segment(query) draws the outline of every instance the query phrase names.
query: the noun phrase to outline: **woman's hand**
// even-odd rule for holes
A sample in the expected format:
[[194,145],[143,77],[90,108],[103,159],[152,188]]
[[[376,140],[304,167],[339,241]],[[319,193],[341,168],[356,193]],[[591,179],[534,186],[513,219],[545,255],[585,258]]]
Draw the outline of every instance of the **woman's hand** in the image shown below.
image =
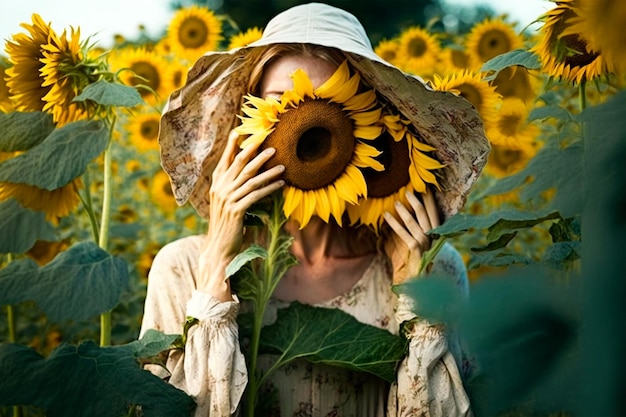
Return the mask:
[[212,295],[222,301],[232,300],[229,280],[225,279],[225,268],[240,251],[243,241],[243,228],[244,216],[249,207],[282,187],[285,181],[278,179],[284,170],[284,166],[278,165],[266,171],[259,173],[259,169],[274,155],[275,149],[270,147],[257,155],[259,144],[251,145],[240,151],[237,144],[238,134],[232,131],[225,149],[212,175],[212,181],[209,193],[209,225],[204,247],[200,256],[197,289]]
[[401,221],[395,218],[391,213],[387,212],[383,216],[393,232],[385,241],[385,250],[391,261],[393,269],[393,280],[394,284],[402,283],[408,278],[418,274],[423,253],[430,248],[431,238],[425,233],[440,225],[437,206],[432,191],[428,190],[423,196],[423,203],[412,193],[407,192],[407,199],[412,210],[408,209],[398,202],[396,204],[396,212]]

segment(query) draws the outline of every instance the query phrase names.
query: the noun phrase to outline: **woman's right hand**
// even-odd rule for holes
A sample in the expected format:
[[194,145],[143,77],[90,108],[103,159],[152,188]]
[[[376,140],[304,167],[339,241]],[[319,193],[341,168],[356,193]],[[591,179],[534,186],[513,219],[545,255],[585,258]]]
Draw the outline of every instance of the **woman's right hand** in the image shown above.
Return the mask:
[[198,290],[209,294],[222,301],[233,300],[229,281],[225,277],[225,268],[240,251],[243,241],[243,224],[245,214],[249,207],[282,187],[285,182],[278,177],[284,172],[284,166],[280,165],[259,173],[259,169],[275,154],[275,148],[268,148],[257,154],[259,144],[252,144],[240,151],[237,144],[239,135],[231,130],[226,147],[212,175],[212,181],[209,193],[209,224],[204,246],[199,258],[199,275],[197,285]]

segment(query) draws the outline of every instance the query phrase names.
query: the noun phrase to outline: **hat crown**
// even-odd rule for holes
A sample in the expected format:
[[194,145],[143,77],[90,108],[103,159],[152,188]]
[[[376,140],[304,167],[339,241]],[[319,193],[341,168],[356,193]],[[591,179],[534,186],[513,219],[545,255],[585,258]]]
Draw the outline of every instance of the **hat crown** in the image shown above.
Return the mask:
[[355,16],[344,10],[323,3],[309,3],[295,6],[277,15],[269,21],[263,33],[262,38],[249,46],[260,46],[281,43],[307,43],[336,48],[346,52],[351,52],[372,59],[376,59],[372,46],[363,26]]

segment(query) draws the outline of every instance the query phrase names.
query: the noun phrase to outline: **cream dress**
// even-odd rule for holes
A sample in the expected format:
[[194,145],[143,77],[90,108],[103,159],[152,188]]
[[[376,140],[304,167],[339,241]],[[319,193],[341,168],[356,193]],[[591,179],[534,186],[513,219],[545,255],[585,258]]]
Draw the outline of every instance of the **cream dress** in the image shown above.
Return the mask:
[[[270,415],[286,417],[325,416],[362,417],[431,416],[471,416],[471,410],[459,370],[460,355],[457,343],[451,343],[455,338],[446,336],[442,327],[428,324],[425,320],[416,320],[409,331],[409,351],[398,367],[396,382],[390,384],[370,374],[299,360],[291,362],[273,374],[268,382],[267,391],[277,390],[278,398]],[[239,301],[220,302],[211,296],[195,290],[195,280],[203,236],[190,236],[168,244],[157,254],[151,269],[141,333],[153,328],[168,334],[181,334],[187,317],[198,318],[198,323],[189,329],[185,350],[173,350],[169,352],[165,368],[155,365],[148,365],[149,370],[192,396],[197,404],[194,416],[225,416],[238,415],[247,381],[246,363],[240,349],[236,318],[240,307]],[[316,306],[341,309],[360,321],[398,334],[399,323],[414,317],[408,302],[391,291],[391,277],[384,256],[376,255],[358,282],[346,293]],[[446,243],[435,261],[434,270],[445,273],[457,282],[461,291],[468,291],[464,265],[457,251]],[[276,310],[288,304],[275,301],[269,306],[264,320],[267,325],[275,319]],[[260,357],[260,367],[267,367],[272,357]]]

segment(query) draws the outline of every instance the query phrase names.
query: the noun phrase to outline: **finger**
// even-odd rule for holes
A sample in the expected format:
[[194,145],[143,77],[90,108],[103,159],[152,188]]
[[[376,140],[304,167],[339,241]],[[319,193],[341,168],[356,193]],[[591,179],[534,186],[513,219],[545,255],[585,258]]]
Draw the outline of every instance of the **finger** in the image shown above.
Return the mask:
[[407,246],[411,250],[419,250],[419,246],[417,242],[403,226],[399,222],[392,214],[388,212],[384,212],[384,216],[385,220],[390,227],[396,234]]
[[404,223],[406,228],[409,232],[414,240],[423,248],[429,247],[430,240],[416,220],[406,207],[404,207],[401,203],[397,202],[396,205],[396,211]]
[[278,165],[251,178],[238,188],[232,193],[232,197],[235,202],[243,198],[248,194],[260,188],[271,181],[276,180],[284,171],[284,165]]
[[[242,153],[241,161],[248,161],[238,172],[232,180],[234,187],[240,187],[250,179],[257,175],[259,170],[276,152],[275,148],[268,148],[254,157],[251,161],[249,158],[253,155],[249,154],[244,154],[248,149],[247,147]],[[239,163],[239,154],[238,156],[233,164],[232,171],[233,169],[233,174],[237,171]]]
[[284,180],[277,180],[263,187],[249,193],[237,203],[237,210],[245,211],[251,206],[284,186],[285,182]]
[[428,187],[424,196],[424,204],[429,217],[432,228],[437,228],[440,224],[439,212],[436,201],[434,196],[434,192]]
[[427,211],[422,203],[413,192],[406,191],[406,196],[410,206],[413,208],[419,224],[424,232],[428,231],[432,228]]
[[228,137],[227,143],[223,152],[214,171],[221,172],[225,171],[230,165],[238,150],[237,142],[240,135],[233,129],[230,133]]

